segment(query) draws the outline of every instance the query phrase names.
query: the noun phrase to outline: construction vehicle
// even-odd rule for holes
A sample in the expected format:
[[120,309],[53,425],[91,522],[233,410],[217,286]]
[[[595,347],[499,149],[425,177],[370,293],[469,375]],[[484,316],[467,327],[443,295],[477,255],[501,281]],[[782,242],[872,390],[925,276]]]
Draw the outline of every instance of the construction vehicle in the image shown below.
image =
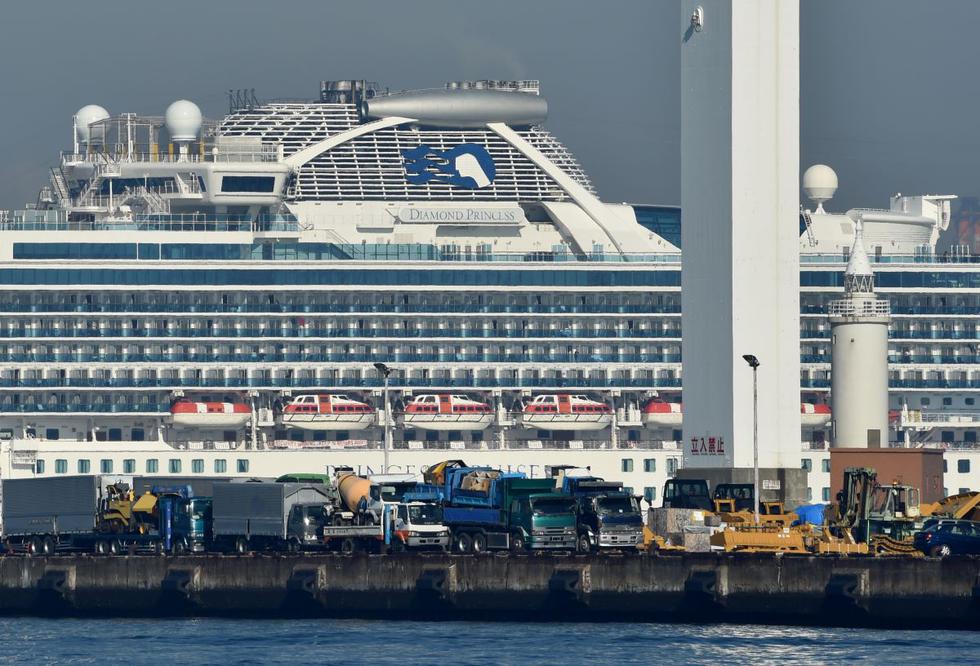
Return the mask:
[[638,499],[624,490],[622,482],[609,482],[591,475],[590,470],[571,466],[552,466],[551,471],[556,491],[573,496],[576,500],[577,534],[577,551],[584,553],[610,549],[635,551],[643,542],[643,521]]
[[174,524],[168,512],[162,521],[157,505],[162,496],[187,497],[188,489],[167,489],[135,497],[130,482],[116,477],[82,476],[64,476],[51,478],[9,479],[2,481],[4,542],[8,552],[24,552],[34,555],[49,555],[59,552],[91,552],[101,555],[134,552],[164,552],[166,540],[173,534]]
[[215,484],[213,488],[212,509],[212,524],[214,548],[218,550],[230,550],[242,554],[255,550],[292,551],[323,549],[322,529],[328,521],[335,494],[332,487],[319,483],[287,483],[250,481]]
[[922,528],[923,520],[921,513],[919,488],[900,484],[883,485],[878,483],[876,470],[869,468],[845,468],[843,475],[843,487],[837,496],[836,514],[830,526],[830,535],[850,541],[867,544],[872,552],[886,554],[912,554],[917,552],[912,542],[913,534]]
[[444,550],[449,546],[449,532],[442,521],[441,493],[434,487],[420,486],[414,478],[406,475],[381,475],[377,478],[392,482],[381,485],[372,478],[357,477],[350,469],[343,468],[336,471],[336,486],[338,490],[331,511],[331,519],[322,531],[324,545],[329,548],[338,548],[343,554],[361,551],[374,552],[429,549]]
[[488,550],[511,550],[515,552],[544,549],[575,550],[577,537],[575,499],[569,495],[556,493],[552,479],[528,479],[521,473],[505,473],[492,468],[442,465],[438,476],[429,476],[427,481],[443,478],[444,520],[451,533],[453,551],[459,553],[481,553]]
[[709,491],[708,481],[701,479],[668,479],[664,485],[662,508],[689,509],[707,511],[712,511],[714,507]]

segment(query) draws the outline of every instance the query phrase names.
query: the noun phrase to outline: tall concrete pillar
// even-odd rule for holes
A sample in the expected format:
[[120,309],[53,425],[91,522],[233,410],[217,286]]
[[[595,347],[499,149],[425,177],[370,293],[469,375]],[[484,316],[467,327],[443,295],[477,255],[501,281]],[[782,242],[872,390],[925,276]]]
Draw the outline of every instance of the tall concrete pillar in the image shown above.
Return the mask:
[[760,468],[800,468],[799,260],[798,245],[799,182],[799,0],[682,0],[682,252],[684,463],[687,468],[750,468],[753,463],[752,370],[742,358],[746,353],[758,357],[758,432]]

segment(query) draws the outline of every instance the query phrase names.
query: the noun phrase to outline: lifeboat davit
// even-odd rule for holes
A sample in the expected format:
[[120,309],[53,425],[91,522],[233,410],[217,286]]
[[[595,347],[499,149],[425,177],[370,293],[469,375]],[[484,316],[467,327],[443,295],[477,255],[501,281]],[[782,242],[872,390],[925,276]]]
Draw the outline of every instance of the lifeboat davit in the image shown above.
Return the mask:
[[170,410],[174,426],[214,429],[220,428],[224,429],[239,428],[248,423],[252,416],[252,411],[249,405],[240,403],[222,402],[209,402],[185,400],[181,400],[172,404]]
[[645,425],[653,427],[678,427],[682,425],[682,403],[670,402],[655,399],[648,402],[642,409],[642,420]]
[[585,395],[577,394],[548,394],[536,396],[523,408],[522,421],[524,426],[556,431],[594,431],[603,429],[612,423],[612,408],[606,403],[594,400]]
[[494,417],[493,409],[490,404],[472,399],[465,395],[457,394],[421,394],[416,396],[406,405],[402,419],[403,426],[438,431],[477,431],[484,430],[492,424]]
[[825,426],[831,421],[831,410],[829,405],[813,403],[801,403],[801,425],[804,427],[820,427]]
[[375,411],[372,406],[362,401],[356,400],[342,394],[307,394],[298,396],[285,406],[280,420],[283,425],[301,430],[318,431],[361,430],[375,424]]

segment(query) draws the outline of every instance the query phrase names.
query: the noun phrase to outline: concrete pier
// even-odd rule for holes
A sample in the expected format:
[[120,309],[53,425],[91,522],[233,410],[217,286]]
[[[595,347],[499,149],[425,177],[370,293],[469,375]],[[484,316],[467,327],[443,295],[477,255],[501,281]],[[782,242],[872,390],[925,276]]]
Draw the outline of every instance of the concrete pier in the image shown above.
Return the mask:
[[286,556],[116,557],[66,556],[38,558],[8,556],[0,558],[0,614],[143,616],[196,615],[275,617],[308,616],[435,619],[744,622],[817,625],[980,628],[980,561],[972,558],[931,559],[789,556],[762,554],[691,554],[670,556],[419,556]]

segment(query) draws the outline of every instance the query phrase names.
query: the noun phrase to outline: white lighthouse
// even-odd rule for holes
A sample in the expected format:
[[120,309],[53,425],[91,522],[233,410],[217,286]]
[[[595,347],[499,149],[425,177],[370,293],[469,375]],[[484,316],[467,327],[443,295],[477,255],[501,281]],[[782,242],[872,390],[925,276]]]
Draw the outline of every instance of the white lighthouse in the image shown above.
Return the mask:
[[855,240],[844,276],[845,296],[830,303],[829,314],[832,333],[831,387],[832,411],[832,446],[838,448],[879,448],[888,446],[888,326],[890,318],[889,302],[876,296],[874,289],[874,274],[863,244],[863,223],[859,213],[855,221]]

